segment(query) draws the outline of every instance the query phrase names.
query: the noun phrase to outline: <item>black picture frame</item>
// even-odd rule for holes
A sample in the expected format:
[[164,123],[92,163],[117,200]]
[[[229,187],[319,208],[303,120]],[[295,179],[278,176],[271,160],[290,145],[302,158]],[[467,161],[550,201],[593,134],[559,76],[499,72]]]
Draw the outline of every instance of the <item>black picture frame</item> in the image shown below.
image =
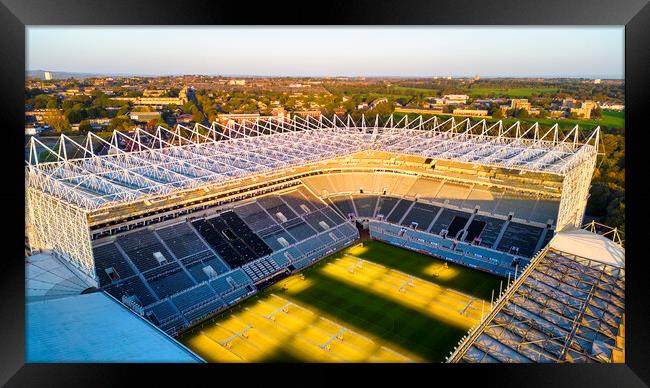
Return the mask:
[[[195,379],[206,378],[202,385],[218,385],[233,377],[237,382],[267,384],[295,382],[305,386],[313,383],[348,384],[352,378],[366,385],[372,379],[391,384],[459,385],[512,387],[529,386],[610,386],[627,387],[646,386],[650,381],[649,311],[646,250],[644,246],[643,209],[648,207],[644,187],[645,164],[643,145],[647,143],[648,129],[644,127],[646,106],[650,101],[650,7],[647,0],[614,1],[610,0],[580,0],[569,2],[558,0],[455,1],[449,0],[431,2],[406,0],[390,3],[362,2],[300,3],[291,4],[242,2],[216,3],[200,0],[192,2],[165,1],[29,0],[0,0],[0,71],[1,75],[0,107],[3,129],[5,167],[2,172],[5,187],[0,192],[2,207],[2,254],[0,258],[0,334],[1,338],[0,383],[10,386],[114,386],[142,379],[149,385],[176,380],[183,384],[199,385]],[[632,130],[626,138],[627,156],[626,192],[627,213],[626,252],[630,259],[626,264],[626,363],[601,365],[503,365],[499,366],[434,364],[420,365],[196,365],[24,364],[24,233],[20,225],[24,223],[24,155],[19,143],[23,141],[26,25],[210,25],[229,24],[262,25],[307,24],[364,25],[625,25],[626,127]]]

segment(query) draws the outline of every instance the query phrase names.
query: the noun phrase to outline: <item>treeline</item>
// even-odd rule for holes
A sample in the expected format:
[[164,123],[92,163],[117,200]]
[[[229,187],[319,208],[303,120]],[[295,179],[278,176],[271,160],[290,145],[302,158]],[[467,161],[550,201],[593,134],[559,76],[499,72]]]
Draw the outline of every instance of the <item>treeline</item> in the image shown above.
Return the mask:
[[624,234],[625,228],[625,129],[609,131],[601,135],[601,150],[605,154],[599,158],[593,179],[586,214],[600,218],[602,223],[612,227],[618,227]]

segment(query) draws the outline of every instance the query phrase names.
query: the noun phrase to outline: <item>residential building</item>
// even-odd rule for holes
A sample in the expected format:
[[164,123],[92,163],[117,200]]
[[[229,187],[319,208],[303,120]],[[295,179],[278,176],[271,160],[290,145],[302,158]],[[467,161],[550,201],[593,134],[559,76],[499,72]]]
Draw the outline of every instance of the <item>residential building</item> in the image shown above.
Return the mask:
[[604,109],[618,111],[622,111],[625,109],[625,105],[612,102],[605,102],[600,105],[601,108]]
[[293,114],[303,118],[313,117],[317,118],[321,116],[321,111],[319,110],[303,110],[299,111],[294,111]]
[[129,114],[129,118],[134,121],[139,122],[146,123],[152,120],[157,120],[161,118],[161,112],[132,112]]
[[50,117],[53,116],[62,114],[64,112],[60,109],[33,109],[35,110],[25,112],[25,115],[33,117],[36,121],[40,122],[44,121]]
[[162,90],[154,89],[152,90],[144,90],[143,93],[143,97],[160,97],[164,95],[167,91],[166,90]]
[[369,105],[370,109],[372,109],[379,105],[383,103],[387,103],[388,102],[387,98],[378,98],[370,103]]
[[271,110],[271,118],[279,122],[289,122],[290,120],[290,114],[282,107],[278,107]]
[[477,117],[481,117],[488,116],[488,112],[487,110],[479,109],[454,109],[453,112],[454,115],[468,116]]
[[466,104],[468,99],[469,99],[469,96],[465,95],[459,95],[454,94],[450,95],[445,95],[441,98],[435,98],[436,104],[443,105],[462,105]]
[[591,113],[592,115],[593,110],[597,108],[597,104],[594,101],[588,100],[581,102],[581,107],[579,108],[571,108],[570,111],[571,114],[574,114],[579,117],[587,119],[591,118]]
[[229,125],[235,123],[242,123],[246,121],[250,121],[254,122],[261,117],[259,113],[245,113],[241,114],[217,114],[217,121],[224,125]]
[[396,114],[397,113],[404,113],[423,114],[434,115],[443,114],[443,110],[441,109],[427,109],[419,108],[399,107],[395,109]]
[[188,101],[186,96],[184,99],[179,93],[179,97],[114,97],[111,99],[122,101],[127,101],[137,105],[150,106],[156,106],[160,107],[170,105],[183,105]]
[[512,99],[510,109],[514,109],[518,110],[520,109],[524,109],[530,112],[531,108],[531,103],[526,99]]
[[574,107],[576,103],[576,100],[572,98],[566,98],[562,100],[562,109],[569,109]]

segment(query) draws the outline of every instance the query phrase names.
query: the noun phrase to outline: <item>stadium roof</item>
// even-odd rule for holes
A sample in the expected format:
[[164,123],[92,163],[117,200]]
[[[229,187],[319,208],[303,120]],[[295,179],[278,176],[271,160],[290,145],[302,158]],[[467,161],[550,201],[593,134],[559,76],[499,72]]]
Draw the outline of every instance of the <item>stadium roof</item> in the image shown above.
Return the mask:
[[[612,242],[606,244],[599,235],[586,231],[569,230],[558,233],[546,249],[539,254],[495,303],[493,308],[480,323],[469,332],[449,358],[450,362],[606,362],[621,361],[624,345],[621,328],[624,324],[624,294],[625,272],[619,261],[624,257],[624,249]],[[578,254],[559,250],[559,246],[567,249]]]
[[364,117],[357,123],[349,116],[345,121],[337,116],[303,119],[296,116],[290,121],[259,119],[224,125],[214,122],[210,128],[197,124],[192,129],[177,125],[172,131],[161,127],[151,132],[138,128],[130,134],[114,131],[109,142],[90,132],[82,145],[64,134],[54,146],[49,147],[32,136],[27,164],[29,186],[53,195],[79,208],[90,211],[109,206],[177,193],[182,190],[202,188],[342,156],[365,150],[379,150],[440,160],[447,160],[527,171],[565,175],[586,160],[592,160],[598,149],[599,127],[583,138],[577,125],[564,135],[557,125],[543,131],[536,122],[526,129],[519,121],[507,127],[502,121],[490,125],[484,120],[475,123],[467,119],[458,122],[453,118],[443,121],[435,117],[425,120],[420,116],[412,120],[406,116],[397,122],[392,116],[383,123],[377,117],[370,123]]
[[79,271],[65,260],[60,258],[49,252],[43,252],[26,257],[26,299],[28,302],[60,298],[79,294],[90,287],[91,282],[88,282],[86,275]]
[[610,239],[602,235],[593,233],[587,230],[576,228],[562,231],[556,235],[550,243],[551,247],[557,250],[578,256],[588,257],[590,260],[621,268],[625,268],[625,252],[622,247]]
[[203,360],[147,321],[141,318],[103,292],[77,295],[26,303],[26,362],[202,362]]

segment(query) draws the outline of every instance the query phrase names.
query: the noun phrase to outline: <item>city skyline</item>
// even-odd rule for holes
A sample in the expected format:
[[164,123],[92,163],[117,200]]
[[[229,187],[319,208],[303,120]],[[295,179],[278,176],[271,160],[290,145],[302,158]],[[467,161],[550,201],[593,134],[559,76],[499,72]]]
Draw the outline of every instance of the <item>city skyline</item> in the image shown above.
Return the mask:
[[435,76],[470,77],[478,73],[481,77],[601,78],[622,79],[624,74],[624,27],[435,27],[413,28],[381,27],[328,27],[324,28],[282,27],[70,27],[27,27],[27,71],[40,70],[77,73],[154,76],[192,74],[236,76],[286,77],[431,77]]

